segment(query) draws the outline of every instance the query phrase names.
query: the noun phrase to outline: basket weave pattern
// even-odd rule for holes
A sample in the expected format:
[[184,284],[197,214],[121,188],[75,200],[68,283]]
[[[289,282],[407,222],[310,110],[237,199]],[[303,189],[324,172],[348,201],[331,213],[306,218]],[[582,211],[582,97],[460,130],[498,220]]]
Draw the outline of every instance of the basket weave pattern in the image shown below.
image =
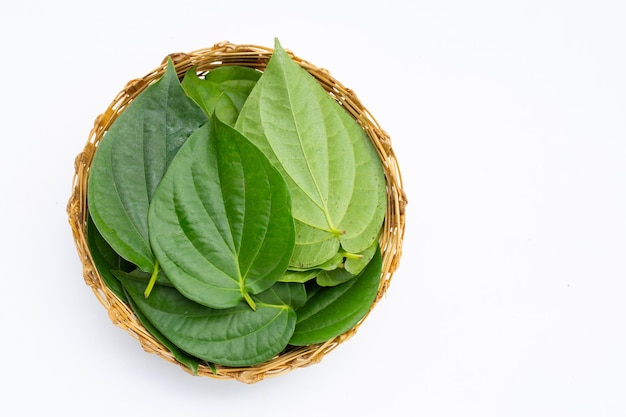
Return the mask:
[[[159,67],[143,77],[129,81],[104,112],[96,118],[85,147],[76,157],[71,196],[67,206],[67,212],[75,243],[83,268],[84,280],[107,311],[112,323],[125,330],[139,341],[144,351],[156,354],[189,372],[188,368],[177,361],[139,322],[129,307],[115,296],[104,284],[92,260],[87,242],[86,229],[88,215],[87,200],[87,185],[90,166],[99,142],[111,125],[137,95],[164,74],[168,56],[173,60],[178,76],[182,77],[187,70],[195,66],[200,74],[223,65],[238,65],[264,70],[273,52],[270,48],[252,45],[237,45],[225,41],[208,48],[188,53],[174,53],[167,56]],[[319,68],[289,52],[295,61],[317,79],[326,91],[351,114],[365,130],[376,149],[382,162],[387,184],[387,208],[380,241],[383,264],[379,290],[372,308],[384,295],[399,264],[404,234],[406,197],[403,188],[400,170],[387,133],[382,130],[374,118],[360,102],[354,93],[331,76],[327,70]],[[198,375],[221,379],[233,379],[246,383],[252,383],[319,362],[324,356],[356,333],[365,318],[350,330],[324,343],[309,346],[288,348],[285,352],[262,364],[252,367],[238,368],[217,366],[214,373],[210,366],[200,365]]]

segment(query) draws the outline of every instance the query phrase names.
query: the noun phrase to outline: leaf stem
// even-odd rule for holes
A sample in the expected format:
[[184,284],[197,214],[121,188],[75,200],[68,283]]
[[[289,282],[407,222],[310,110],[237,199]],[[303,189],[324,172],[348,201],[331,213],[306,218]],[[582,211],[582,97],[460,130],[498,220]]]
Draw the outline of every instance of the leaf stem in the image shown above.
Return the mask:
[[157,261],[156,259],[154,269],[144,292],[144,298],[148,298],[156,282],[160,268],[159,267],[158,259]]
[[342,252],[343,257],[347,258],[348,259],[359,260],[363,258],[363,256],[362,254],[358,254],[347,252]]
[[251,308],[252,310],[256,311],[256,304],[247,291],[243,291],[243,296],[245,300]]
[[345,234],[345,230],[340,230],[333,227],[332,228],[331,226],[330,231],[334,236],[339,237]]

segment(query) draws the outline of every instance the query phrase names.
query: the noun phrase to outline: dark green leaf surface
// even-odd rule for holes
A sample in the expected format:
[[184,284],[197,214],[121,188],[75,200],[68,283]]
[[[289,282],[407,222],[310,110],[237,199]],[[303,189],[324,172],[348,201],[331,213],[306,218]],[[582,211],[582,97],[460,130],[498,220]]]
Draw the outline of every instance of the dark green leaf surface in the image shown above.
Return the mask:
[[198,78],[195,68],[188,70],[181,84],[189,96],[193,99],[203,108],[207,115],[211,116],[214,112],[219,119],[232,126],[235,122],[246,99],[262,73],[251,68],[238,66],[224,66],[213,69],[202,78]]
[[[199,366],[201,361],[197,358],[183,351],[160,332],[148,319],[134,301],[131,296],[127,295],[128,302],[135,315],[141,324],[160,342],[167,348],[178,361],[186,366],[191,370],[193,374],[197,374]],[[120,271],[116,271],[116,274],[120,275]]]
[[212,122],[199,129],[180,150],[158,188],[150,208],[149,219],[152,247],[159,263],[171,282],[184,296],[201,304],[215,308],[235,307],[244,297],[254,308],[249,296],[265,290],[277,281],[286,270],[294,243],[294,230],[289,193],[281,176],[262,153],[237,131],[214,118]]
[[96,267],[105,285],[121,300],[125,300],[125,294],[120,282],[111,272],[113,270],[122,270],[127,266],[125,261],[119,256],[103,238],[95,226],[90,216],[88,216],[87,231],[87,240],[91,256]]
[[326,341],[347,331],[355,325],[366,315],[375,299],[379,286],[382,267],[382,257],[379,249],[377,250],[371,261],[357,277],[345,283],[335,286],[316,289],[313,295],[309,298],[304,306],[296,310],[298,319],[294,333],[289,343],[298,346],[302,346]]
[[296,246],[290,265],[301,268],[314,267],[328,260],[339,251],[340,244],[347,252],[358,253],[365,250],[376,240],[381,227],[386,206],[385,181],[380,160],[371,142],[362,128],[320,85],[316,80],[288,56],[276,40],[275,50],[263,74],[252,91],[242,109],[235,127],[260,148],[283,174],[291,192],[294,217],[296,221]]
[[[144,286],[136,281],[119,276],[121,281],[138,308],[153,325],[169,340],[185,352],[200,359],[227,366],[251,366],[268,360],[284,349],[295,328],[296,314],[290,303],[300,305],[304,300],[305,296],[302,288],[279,289],[271,288],[254,299],[258,310],[252,310],[243,302],[232,308],[224,309],[215,309],[198,304],[181,295],[174,287],[156,285],[148,299],[143,296]],[[301,285],[277,283],[278,287]]]
[[301,307],[305,304],[307,297],[305,286],[299,283],[284,283],[278,282],[267,290],[256,295],[255,298],[258,302],[268,305],[272,305],[276,306],[281,305],[288,306],[294,309]]
[[195,130],[207,121],[207,117],[200,107],[184,93],[170,59],[165,76],[138,95],[119,116],[101,141],[94,157],[89,177],[88,190],[89,209],[95,224],[102,235],[118,254],[147,272],[153,272],[155,260],[150,247],[147,217],[150,201],[157,186],[178,149]]

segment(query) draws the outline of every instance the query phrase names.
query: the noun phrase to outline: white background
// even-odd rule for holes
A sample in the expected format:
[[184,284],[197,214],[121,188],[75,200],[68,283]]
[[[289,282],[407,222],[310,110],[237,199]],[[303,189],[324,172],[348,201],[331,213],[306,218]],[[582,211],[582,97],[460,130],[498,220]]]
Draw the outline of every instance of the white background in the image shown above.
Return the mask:
[[[260,1],[69,1],[3,0],[0,10],[2,116],[0,126],[0,232],[2,263],[0,279],[1,383],[0,414],[8,416],[60,415],[355,416],[624,416],[626,412],[626,5],[624,1],[318,1],[314,2]],[[170,52],[196,50],[224,40],[270,46],[276,36],[285,48],[329,71],[358,96],[392,138],[409,200],[404,255],[387,294],[355,335],[318,364],[252,385],[192,376],[141,349],[137,341],[115,326],[84,281],[64,209],[70,196],[74,157],[82,150],[96,116],[105,109],[128,80],[146,75]]]

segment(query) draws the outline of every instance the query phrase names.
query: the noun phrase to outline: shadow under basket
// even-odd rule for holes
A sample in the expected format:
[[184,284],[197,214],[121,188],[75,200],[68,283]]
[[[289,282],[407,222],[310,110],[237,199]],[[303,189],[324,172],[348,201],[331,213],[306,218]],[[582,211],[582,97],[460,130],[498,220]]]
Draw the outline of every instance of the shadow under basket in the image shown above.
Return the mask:
[[[103,282],[92,259],[87,242],[87,187],[90,168],[97,146],[107,130],[134,98],[153,82],[161,78],[165,71],[168,58],[172,59],[179,77],[183,76],[187,70],[195,66],[200,74],[221,66],[238,65],[264,70],[274,50],[262,46],[233,44],[225,41],[211,47],[188,53],[175,53],[168,55],[158,67],[143,77],[129,81],[104,112],[96,118],[85,147],[76,157],[71,196],[67,206],[67,212],[78,254],[82,263],[84,280],[107,311],[112,323],[125,330],[139,341],[143,349],[181,367],[190,374],[189,368],[176,360],[171,353],[142,326],[129,307],[114,295]],[[364,129],[375,147],[382,162],[387,186],[387,207],[380,242],[383,264],[377,296],[367,315],[349,331],[323,343],[299,347],[290,347],[270,360],[256,366],[237,368],[217,365],[214,369],[207,365],[200,365],[197,375],[220,379],[232,379],[247,383],[253,383],[319,362],[328,353],[355,334],[359,327],[385,293],[401,258],[405,224],[405,207],[407,202],[397,161],[392,148],[389,136],[382,130],[374,118],[359,101],[355,94],[332,77],[326,69],[318,68],[288,51],[291,57],[314,77],[333,98],[344,107]]]

